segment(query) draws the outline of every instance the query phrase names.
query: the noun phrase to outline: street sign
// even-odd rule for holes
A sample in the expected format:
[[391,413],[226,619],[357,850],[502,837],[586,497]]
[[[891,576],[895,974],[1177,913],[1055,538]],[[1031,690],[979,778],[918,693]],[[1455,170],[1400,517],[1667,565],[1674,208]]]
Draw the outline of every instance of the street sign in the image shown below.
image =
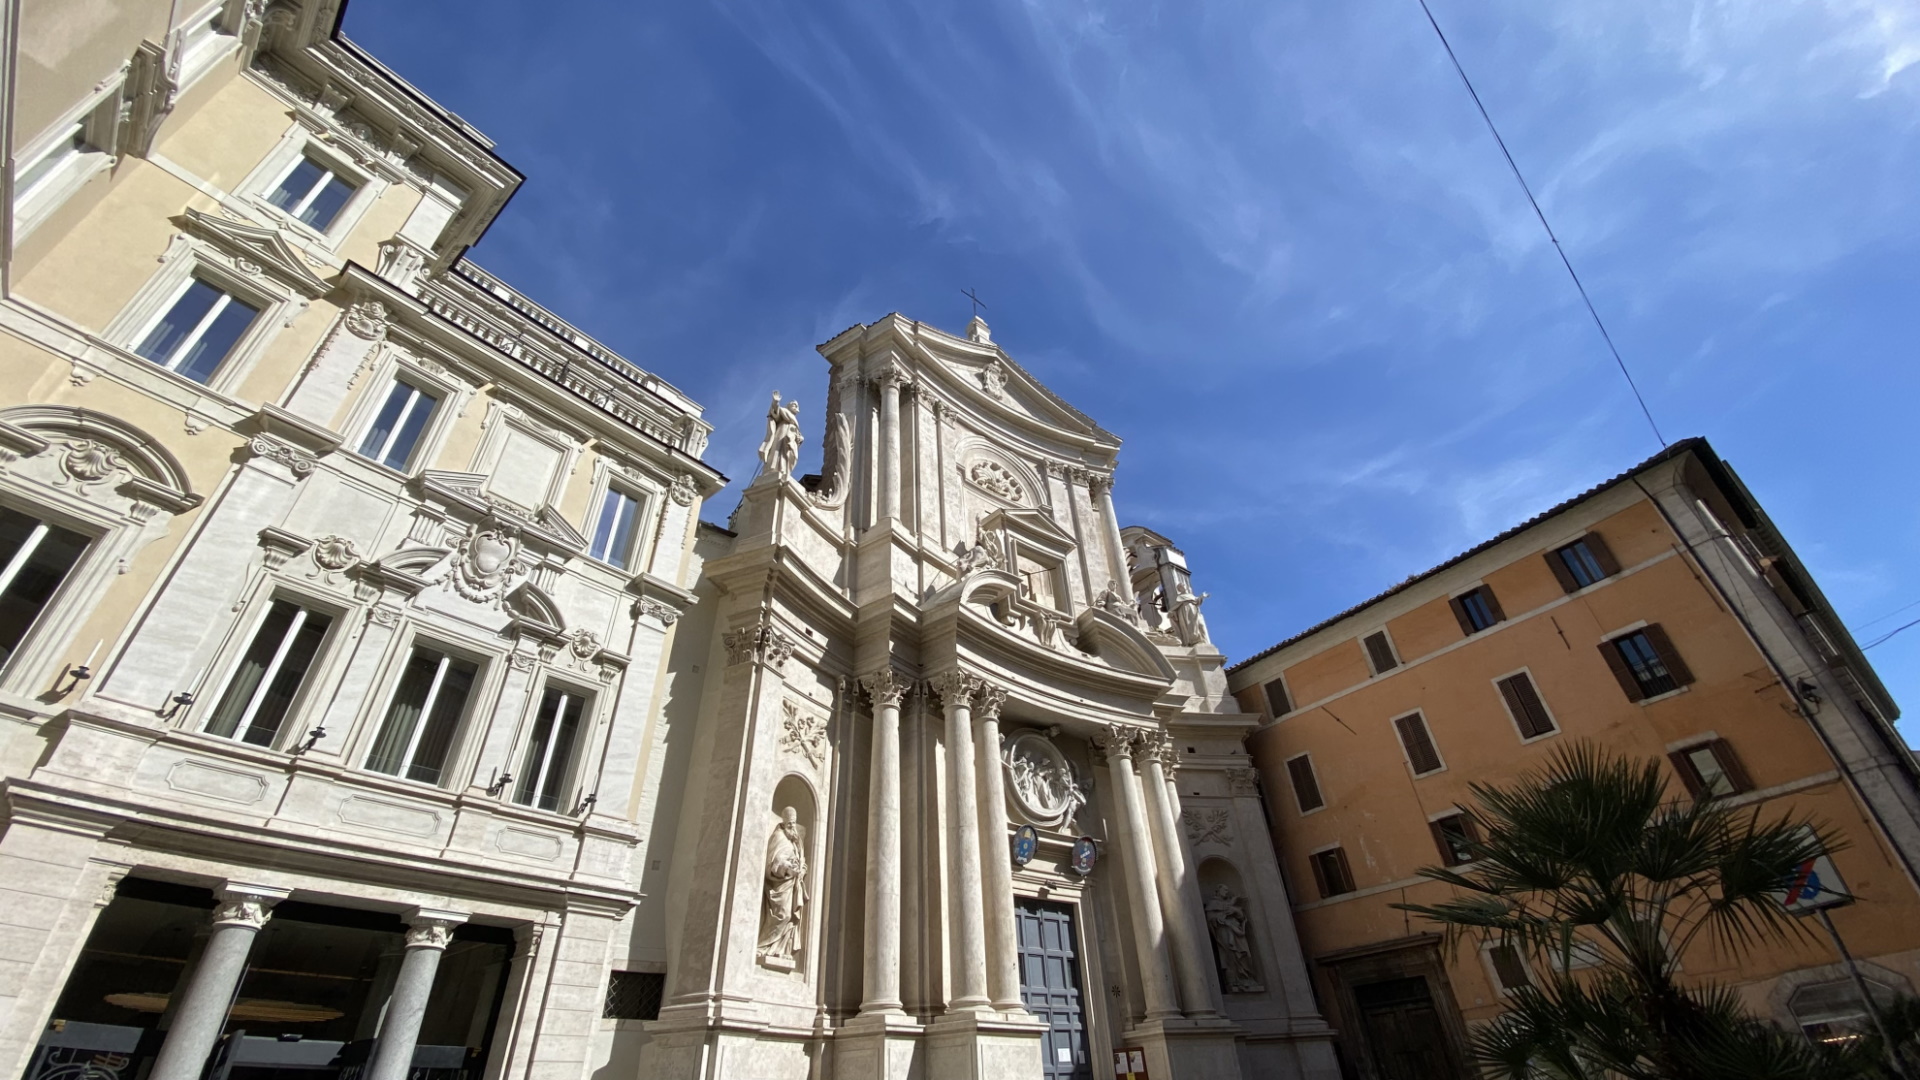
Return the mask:
[[1852,900],[1830,858],[1823,854],[1801,863],[1789,878],[1785,890],[1774,894],[1785,910],[1793,915],[1803,915],[1824,909],[1845,905]]

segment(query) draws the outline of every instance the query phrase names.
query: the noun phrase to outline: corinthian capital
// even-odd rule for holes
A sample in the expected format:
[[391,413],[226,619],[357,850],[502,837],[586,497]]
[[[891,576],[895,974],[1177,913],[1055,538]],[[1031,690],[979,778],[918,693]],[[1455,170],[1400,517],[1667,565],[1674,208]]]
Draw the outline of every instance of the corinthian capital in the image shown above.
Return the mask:
[[870,696],[875,708],[890,707],[897,708],[913,683],[892,668],[888,667],[862,677],[860,683]]
[[214,926],[245,926],[257,930],[263,927],[269,918],[272,907],[287,895],[284,890],[246,887],[229,885],[219,890],[218,901],[213,913],[212,922]]
[[1112,473],[1104,474],[1088,472],[1087,479],[1090,493],[1096,500],[1108,495],[1112,491],[1114,480]]
[[956,670],[943,673],[930,680],[931,687],[949,707],[967,707],[985,684],[978,676]]
[[977,693],[974,705],[974,720],[997,720],[1007,696],[1007,691],[1001,687],[984,681]]
[[1131,726],[1117,723],[1112,723],[1099,726],[1092,737],[1093,743],[1111,759],[1132,756],[1134,745],[1140,736],[1139,730]]
[[1140,744],[1140,755],[1143,762],[1149,758],[1158,762],[1169,777],[1179,768],[1179,756],[1177,747],[1169,734],[1163,731],[1142,733]]

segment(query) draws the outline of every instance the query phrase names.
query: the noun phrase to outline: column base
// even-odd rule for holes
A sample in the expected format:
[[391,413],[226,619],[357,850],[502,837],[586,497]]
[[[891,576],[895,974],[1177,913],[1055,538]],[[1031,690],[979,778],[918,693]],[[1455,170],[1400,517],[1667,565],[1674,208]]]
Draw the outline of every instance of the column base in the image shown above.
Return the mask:
[[1127,1046],[1145,1050],[1149,1076],[1173,1080],[1233,1080],[1243,1076],[1237,1039],[1246,1033],[1225,1018],[1176,1018],[1145,1021],[1123,1032],[1122,1041]]
[[926,1027],[927,1077],[943,1080],[1042,1080],[1042,1038],[1047,1026],[1036,1021],[999,1018],[996,1014],[958,1013],[945,1016]]
[[835,1032],[832,1068],[825,1074],[841,1080],[927,1080],[927,1054],[923,1039],[925,1029],[916,1018],[900,1013],[886,1012],[858,1016]]

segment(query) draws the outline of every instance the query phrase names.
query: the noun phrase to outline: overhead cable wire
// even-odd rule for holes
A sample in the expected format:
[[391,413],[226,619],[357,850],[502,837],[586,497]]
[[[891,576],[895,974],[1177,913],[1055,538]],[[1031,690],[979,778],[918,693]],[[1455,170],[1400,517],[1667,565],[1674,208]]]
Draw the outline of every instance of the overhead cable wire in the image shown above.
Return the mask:
[[1426,0],[1419,0],[1421,7],[1507,162],[1554,247],[1656,438],[1664,449],[1668,444],[1657,425],[1645,400],[1564,249],[1543,211],[1446,36],[1440,27]]

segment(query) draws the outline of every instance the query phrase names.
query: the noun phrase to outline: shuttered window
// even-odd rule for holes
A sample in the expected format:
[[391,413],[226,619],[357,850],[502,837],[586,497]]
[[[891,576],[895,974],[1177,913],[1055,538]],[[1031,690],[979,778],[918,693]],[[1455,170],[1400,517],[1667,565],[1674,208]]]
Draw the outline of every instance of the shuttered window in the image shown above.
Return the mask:
[[1288,760],[1286,766],[1299,811],[1303,814],[1322,808],[1325,804],[1309,755],[1301,754]]
[[1504,701],[1523,739],[1531,739],[1554,732],[1556,727],[1529,675],[1523,672],[1496,681]]
[[1630,700],[1638,701],[1664,694],[1691,683],[1693,676],[1672,646],[1670,639],[1658,625],[1650,625],[1612,639],[1599,646],[1603,657]]
[[1422,715],[1416,712],[1396,719],[1392,723],[1398,734],[1412,771],[1417,776],[1433,772],[1442,768],[1443,764]]
[[1671,753],[1669,759],[1690,795],[1697,799],[1704,796],[1725,797],[1752,790],[1753,785],[1730,745],[1724,739],[1715,739]]
[[1374,675],[1382,674],[1400,665],[1385,631],[1381,630],[1366,636],[1363,641]]
[[1602,537],[1596,533],[1590,533],[1577,540],[1546,554],[1546,562],[1565,592],[1571,593],[1619,572],[1620,567]]
[[1459,812],[1430,821],[1430,829],[1444,866],[1452,867],[1466,864],[1473,860],[1473,845],[1480,840],[1478,827],[1474,820],[1464,812]]
[[1355,891],[1355,886],[1344,850],[1337,847],[1310,855],[1310,862],[1320,897],[1324,899]]
[[1450,600],[1450,605],[1463,632],[1469,636],[1504,621],[1505,616],[1492,590],[1484,585]]
[[1270,715],[1277,718],[1291,711],[1292,705],[1287,688],[1282,678],[1276,678],[1265,684],[1264,689]]
[[1502,992],[1507,993],[1530,986],[1530,980],[1524,960],[1518,950],[1512,945],[1496,944],[1488,947],[1488,956]]

